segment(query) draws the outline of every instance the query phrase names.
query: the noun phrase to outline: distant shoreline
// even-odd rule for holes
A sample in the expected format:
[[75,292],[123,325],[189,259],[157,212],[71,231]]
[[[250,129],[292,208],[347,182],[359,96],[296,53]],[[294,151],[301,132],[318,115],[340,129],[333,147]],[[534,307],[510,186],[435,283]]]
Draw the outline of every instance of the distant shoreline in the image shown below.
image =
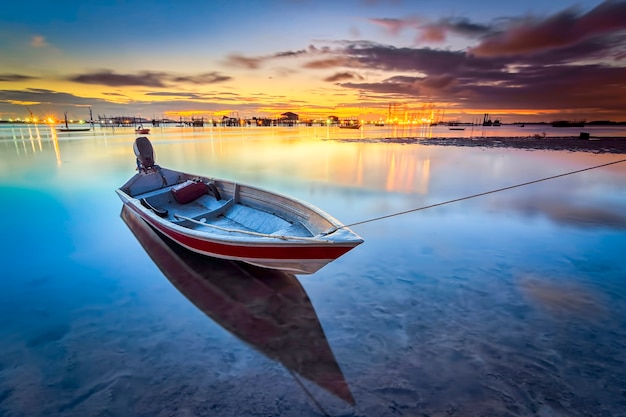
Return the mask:
[[626,154],[626,137],[593,137],[589,139],[581,139],[577,137],[485,137],[463,138],[391,138],[365,139],[331,139],[336,141],[347,142],[396,143],[403,144],[412,144],[467,147],[504,148],[509,148],[529,150],[550,150],[599,153]]

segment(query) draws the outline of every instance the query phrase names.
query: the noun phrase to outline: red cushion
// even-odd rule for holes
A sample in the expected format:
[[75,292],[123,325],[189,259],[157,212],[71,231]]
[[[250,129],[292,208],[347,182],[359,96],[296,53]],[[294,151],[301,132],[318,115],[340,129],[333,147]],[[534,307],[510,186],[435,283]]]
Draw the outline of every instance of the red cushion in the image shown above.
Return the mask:
[[207,193],[207,185],[201,182],[187,181],[186,182],[176,186],[172,187],[171,191],[176,201],[181,204],[185,204],[190,202]]

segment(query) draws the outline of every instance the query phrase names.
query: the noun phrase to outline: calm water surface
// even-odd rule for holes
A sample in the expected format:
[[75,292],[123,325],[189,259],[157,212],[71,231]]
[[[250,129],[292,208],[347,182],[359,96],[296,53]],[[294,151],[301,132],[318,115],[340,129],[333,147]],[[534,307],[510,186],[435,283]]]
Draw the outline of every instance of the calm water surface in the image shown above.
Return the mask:
[[[249,269],[236,263],[198,259],[169,245],[138,220],[121,215],[122,204],[113,191],[135,173],[132,129],[107,129],[58,135],[45,126],[0,126],[1,249],[0,318],[0,416],[321,416],[626,416],[626,163],[352,227],[366,242],[313,275],[294,276]],[[150,136],[161,166],[248,183],[309,201],[348,224],[616,160],[625,155],[426,146],[415,144],[341,142],[335,139],[371,136],[402,136],[408,133],[389,129],[349,132],[321,128],[170,128],[155,128]],[[518,136],[525,133],[508,126],[504,134]]]

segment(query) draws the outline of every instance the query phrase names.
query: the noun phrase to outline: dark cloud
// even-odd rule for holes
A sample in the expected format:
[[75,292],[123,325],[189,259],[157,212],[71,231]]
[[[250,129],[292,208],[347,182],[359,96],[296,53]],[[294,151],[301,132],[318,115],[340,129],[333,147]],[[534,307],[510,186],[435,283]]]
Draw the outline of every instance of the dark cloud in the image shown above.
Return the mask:
[[461,52],[435,50],[427,48],[402,48],[361,42],[346,46],[343,53],[351,59],[359,61],[361,67],[380,70],[390,73],[416,74],[391,76],[379,82],[358,83],[352,80],[339,84],[347,88],[355,89],[365,93],[403,96],[408,100],[456,102],[467,108],[494,108],[546,110],[575,109],[597,113],[608,112],[618,113],[623,106],[626,93],[626,72],[623,67],[600,64],[572,64],[583,57],[598,59],[615,45],[605,45],[605,49],[599,49],[601,45],[588,41],[555,52],[526,56],[504,57],[477,57]]
[[472,37],[481,36],[489,33],[493,30],[491,25],[486,25],[472,22],[465,18],[451,18],[449,19],[445,19],[441,21],[441,24],[446,26],[451,32],[461,35]]
[[347,46],[343,51],[345,55],[358,62],[362,67],[386,71],[403,71],[431,73],[439,74],[456,72],[462,67],[474,67],[483,70],[501,70],[508,61],[502,60],[482,60],[467,56],[466,52],[458,51],[439,50],[428,48],[398,48],[391,46],[360,42]]
[[336,82],[350,80],[356,79],[357,80],[361,80],[364,78],[359,75],[355,73],[351,72],[343,72],[341,73],[337,73],[324,79],[324,81],[331,82]]
[[[531,31],[525,32],[530,38],[525,41],[536,46],[528,50],[521,48],[515,53],[482,55],[465,51],[428,48],[397,47],[368,41],[337,41],[334,48],[318,48],[311,46],[294,54],[281,53],[270,56],[241,59],[245,62],[253,62],[256,69],[263,62],[278,58],[310,56],[316,58],[301,66],[307,69],[359,68],[362,74],[373,71],[389,74],[382,81],[373,82],[365,79],[351,71],[339,71],[325,80],[350,89],[358,90],[360,94],[375,94],[407,100],[455,102],[463,108],[493,108],[578,111],[600,114],[611,111],[614,116],[624,104],[626,73],[623,67],[616,64],[626,56],[626,33],[620,29],[622,24],[619,19],[610,18],[607,27],[618,28],[615,32],[604,31],[602,36],[569,36],[561,33],[550,49],[540,48],[541,26],[531,22],[526,28],[536,30],[539,35],[530,37]],[[473,38],[485,37],[481,45],[487,45],[492,33],[502,33],[502,27],[512,27],[512,19],[500,20],[498,24],[481,25],[465,19],[443,19],[435,23],[414,18],[410,19],[380,19],[376,22],[395,32],[409,28],[421,31],[419,36],[443,37],[450,33]],[[597,33],[602,24],[593,21],[590,16],[602,20],[609,10],[617,13],[624,2],[608,1],[578,19],[586,22],[585,34]],[[544,20],[558,25],[577,16],[570,9]],[[517,28],[529,19],[516,20]]]
[[37,79],[37,77],[27,76],[26,75],[14,74],[4,73],[6,74],[0,74],[0,82],[4,82],[29,81],[27,80]]
[[626,30],[626,1],[620,0],[607,0],[585,14],[580,13],[574,9],[569,9],[542,19],[530,17],[520,20],[510,21],[508,25],[498,32],[486,37],[480,44],[469,51],[473,54],[482,57],[509,55],[526,54],[538,51],[552,50],[573,45],[587,39]]
[[[28,105],[36,115],[53,114],[58,115],[59,109],[63,109],[78,117],[88,117],[86,108],[93,107],[94,119],[99,115],[121,115],[140,112],[152,117],[160,117],[164,115],[178,112],[199,111],[204,111],[207,115],[231,107],[233,111],[242,111],[252,113],[258,111],[258,104],[253,100],[242,104],[239,95],[219,94],[219,99],[211,100],[209,96],[194,96],[186,92],[179,93],[171,92],[161,94],[166,96],[170,95],[176,99],[163,101],[144,101],[132,100],[122,94],[116,93],[106,93],[106,95],[124,98],[123,102],[113,102],[98,98],[81,97],[66,93],[42,89],[27,89],[25,90],[0,90],[0,114],[22,117],[26,115],[15,112],[15,104]],[[277,111],[285,108],[288,103],[276,103],[274,105]],[[272,108],[272,105],[264,105],[263,108]]]
[[281,51],[270,55],[253,57],[249,57],[238,54],[232,54],[227,57],[224,63],[228,66],[255,70],[261,68],[263,64],[274,59],[293,58],[304,56],[311,54],[319,54],[324,53],[324,50],[316,48],[315,46],[309,46],[308,48],[296,51]]
[[273,56],[278,58],[289,57],[295,57],[303,55],[308,54],[308,51],[304,50],[301,50],[297,51],[287,51],[279,52],[273,55]]
[[194,100],[201,99],[205,96],[204,95],[195,93],[183,92],[150,92],[145,94],[146,96],[165,97],[175,97]]
[[63,106],[87,106],[96,103],[107,103],[104,100],[94,99],[76,96],[71,94],[44,89],[34,89],[30,88],[25,90],[0,90],[0,103],[29,103],[42,105]]
[[229,76],[222,75],[216,72],[212,72],[193,76],[181,76],[173,77],[171,81],[177,82],[197,84],[199,85],[220,83],[225,81],[229,81],[233,78]]
[[154,72],[142,72],[135,74],[116,74],[109,70],[102,70],[97,72],[72,76],[67,80],[79,83],[105,85],[113,87],[133,86],[156,87],[165,87],[164,81],[167,77],[166,73]]
[[146,71],[133,74],[117,74],[109,70],[101,70],[96,72],[85,74],[70,76],[68,80],[80,83],[105,85],[113,87],[119,87],[134,86],[163,88],[173,83],[183,83],[200,85],[213,84],[231,80],[231,77],[212,72],[196,75],[189,75],[185,76],[168,74],[161,72],[152,72]]
[[440,43],[444,42],[447,38],[449,34],[455,34],[470,38],[476,38],[491,33],[492,27],[470,22],[468,19],[452,18],[447,19],[442,19],[436,22],[423,24],[416,28],[417,32],[416,40],[419,42]]

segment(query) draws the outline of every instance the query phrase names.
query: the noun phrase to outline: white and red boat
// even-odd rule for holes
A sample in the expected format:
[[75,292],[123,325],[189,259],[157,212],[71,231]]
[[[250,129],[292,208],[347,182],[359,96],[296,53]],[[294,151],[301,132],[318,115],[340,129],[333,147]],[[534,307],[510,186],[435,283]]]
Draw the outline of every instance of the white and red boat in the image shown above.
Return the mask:
[[302,274],[311,274],[362,243],[363,239],[336,219],[313,205],[296,199],[251,186],[224,180],[195,175],[160,167],[155,162],[154,151],[150,142],[146,137],[140,137],[135,140],[134,148],[137,159],[138,172],[116,191],[123,202],[146,222],[169,238],[187,249],[212,257],[241,261],[257,266]]
[[138,134],[148,134],[150,133],[150,129],[149,128],[145,128],[141,125],[140,125],[135,128],[135,133]]

